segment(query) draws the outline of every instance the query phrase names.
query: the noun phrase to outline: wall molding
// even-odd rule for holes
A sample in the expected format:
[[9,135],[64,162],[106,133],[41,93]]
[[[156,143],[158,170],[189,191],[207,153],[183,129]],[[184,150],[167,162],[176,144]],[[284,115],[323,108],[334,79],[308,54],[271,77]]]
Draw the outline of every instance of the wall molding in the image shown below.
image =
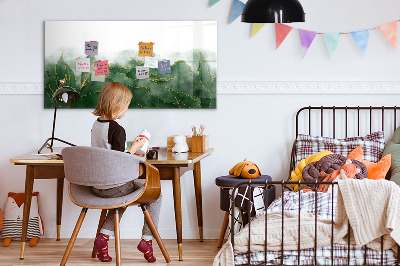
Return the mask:
[[[400,81],[314,81],[270,81],[251,82],[239,81],[218,81],[217,94],[221,95],[228,94],[400,94]],[[0,94],[7,95],[14,95],[25,94],[29,95],[36,94],[43,94],[43,83],[40,82],[36,83],[0,83]]]
[[218,94],[400,94],[400,82],[374,81],[325,81],[321,82],[311,81],[282,81],[260,82],[218,82]]

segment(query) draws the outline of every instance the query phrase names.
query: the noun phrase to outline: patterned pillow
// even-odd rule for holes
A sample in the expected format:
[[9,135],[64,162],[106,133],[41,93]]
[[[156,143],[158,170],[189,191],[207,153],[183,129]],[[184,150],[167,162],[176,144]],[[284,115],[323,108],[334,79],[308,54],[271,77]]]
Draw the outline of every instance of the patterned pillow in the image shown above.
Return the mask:
[[295,160],[296,166],[303,159],[320,151],[327,150],[337,154],[340,154],[347,157],[350,152],[358,146],[361,146],[364,152],[364,159],[371,162],[377,162],[380,160],[384,147],[384,135],[383,131],[378,131],[362,137],[354,137],[342,139],[335,139],[327,137],[322,137],[299,134],[296,140],[295,153]]

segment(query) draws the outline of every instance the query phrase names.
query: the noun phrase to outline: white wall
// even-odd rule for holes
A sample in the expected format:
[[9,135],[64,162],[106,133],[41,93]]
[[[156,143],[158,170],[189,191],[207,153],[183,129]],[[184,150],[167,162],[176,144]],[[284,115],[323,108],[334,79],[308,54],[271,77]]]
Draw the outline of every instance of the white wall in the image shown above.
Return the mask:
[[[231,0],[222,0],[209,10],[207,0],[134,1],[130,0],[113,1],[62,1],[56,0],[29,1],[0,0],[0,20],[1,46],[0,83],[43,82],[43,21],[48,20],[218,20],[218,81],[399,81],[399,53],[392,50],[379,31],[372,31],[367,55],[362,57],[355,43],[349,35],[343,36],[334,59],[330,60],[321,36],[317,37],[305,59],[301,58],[297,31],[291,33],[278,51],[274,50],[275,43],[273,25],[267,25],[250,41],[251,26],[237,21],[231,25],[227,24]],[[178,133],[189,134],[192,124],[206,123],[211,145],[216,151],[202,162],[203,205],[205,238],[218,238],[223,215],[219,208],[219,192],[214,182],[215,177],[226,174],[235,163],[247,157],[259,165],[263,174],[270,174],[276,181],[284,178],[288,170],[290,147],[294,137],[294,114],[300,107],[311,105],[398,105],[399,94],[387,95],[340,94],[331,95],[305,94],[278,94],[238,95],[218,94],[217,110],[130,110],[120,123],[126,128],[128,138],[133,138],[143,128],[147,128],[153,135],[154,145],[165,145],[167,136]],[[43,95],[26,95],[1,94],[0,102],[0,207],[4,207],[8,191],[20,192],[24,190],[25,168],[8,163],[9,158],[37,149],[51,133],[52,110],[43,110]],[[400,2],[385,0],[378,3],[372,0],[330,1],[302,0],[308,22],[292,26],[321,32],[334,31],[349,31],[372,27],[397,19]],[[58,137],[79,145],[90,145],[90,127],[94,119],[89,110],[59,110],[56,133]],[[46,237],[55,237],[56,180],[37,180],[33,189],[40,192],[40,211],[46,227]],[[197,221],[192,176],[187,172],[182,178],[183,237],[188,238],[197,238]],[[163,238],[175,238],[175,227],[171,182],[163,180],[162,187],[164,198],[159,229]],[[131,208],[121,222],[123,238],[139,238],[142,220],[139,208]],[[80,209],[71,203],[65,190],[61,237],[70,237]],[[97,226],[99,212],[90,210],[79,237],[92,237]]]

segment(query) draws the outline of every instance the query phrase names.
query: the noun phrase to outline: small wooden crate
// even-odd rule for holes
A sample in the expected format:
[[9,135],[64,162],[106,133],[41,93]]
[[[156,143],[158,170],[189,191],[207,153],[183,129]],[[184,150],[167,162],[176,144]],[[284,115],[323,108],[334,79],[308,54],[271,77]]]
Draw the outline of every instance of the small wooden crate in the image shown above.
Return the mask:
[[192,142],[191,140],[192,147],[191,151],[194,152],[204,152],[208,150],[209,148],[209,135],[204,135],[202,136],[192,136]]
[[[167,151],[172,151],[172,149],[175,145],[174,141],[173,140],[176,135],[174,135],[167,138]],[[192,151],[192,136],[186,136],[186,141],[188,145],[189,149],[189,151]]]

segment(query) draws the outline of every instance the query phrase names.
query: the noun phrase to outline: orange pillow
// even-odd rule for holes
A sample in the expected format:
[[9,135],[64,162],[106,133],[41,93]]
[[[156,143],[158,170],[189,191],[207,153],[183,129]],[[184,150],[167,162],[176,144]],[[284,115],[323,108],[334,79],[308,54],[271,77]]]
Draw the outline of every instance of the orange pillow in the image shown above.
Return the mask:
[[368,179],[372,179],[376,180],[385,178],[387,173],[388,172],[391,165],[391,154],[388,154],[382,158],[379,162],[375,163],[367,161],[363,159],[363,151],[361,146],[356,147],[353,151],[346,157],[350,159],[355,159],[365,164],[367,168],[368,172]]

